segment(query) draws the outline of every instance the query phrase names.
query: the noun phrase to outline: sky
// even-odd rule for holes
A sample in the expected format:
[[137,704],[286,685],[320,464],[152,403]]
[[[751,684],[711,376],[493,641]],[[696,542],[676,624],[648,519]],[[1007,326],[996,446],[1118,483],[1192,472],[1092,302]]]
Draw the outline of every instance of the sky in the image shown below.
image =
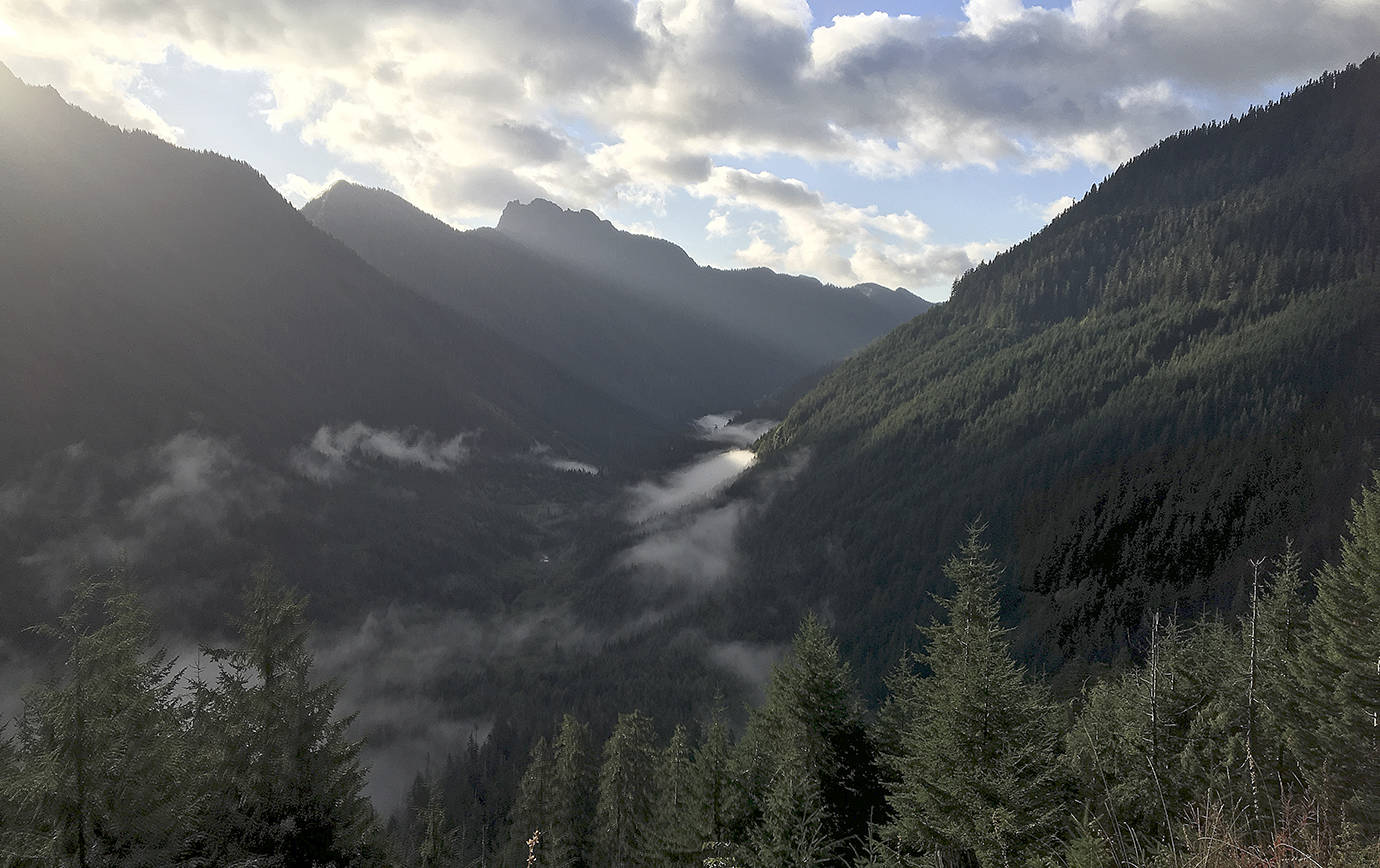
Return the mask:
[[765,266],[845,285],[870,280],[942,301],[956,275],[1031,234],[1126,159],[1170,133],[1262,104],[1315,76],[1380,51],[1380,0],[1080,0],[1044,7],[1011,0],[373,0],[0,0],[0,60],[27,82],[53,85],[70,101],[120,126],[143,128],[179,144],[247,160],[296,205],[340,178],[388,188],[458,227],[494,225],[507,201],[543,197],[570,208],[589,208],[625,228],[671,239],[703,263],[727,267]]

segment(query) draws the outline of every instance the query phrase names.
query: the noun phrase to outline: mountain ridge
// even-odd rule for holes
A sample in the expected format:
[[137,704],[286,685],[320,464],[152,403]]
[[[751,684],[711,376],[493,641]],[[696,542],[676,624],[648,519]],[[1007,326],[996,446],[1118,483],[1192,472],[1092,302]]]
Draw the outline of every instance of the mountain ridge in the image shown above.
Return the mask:
[[[301,209],[305,217],[357,250],[370,264],[437,301],[460,311],[631,405],[675,426],[709,412],[744,407],[851,352],[924,307],[916,298],[913,308],[887,299],[840,298],[823,307],[810,297],[780,292],[766,300],[775,305],[798,304],[818,321],[834,318],[840,304],[860,312],[825,340],[769,341],[759,337],[760,319],[723,315],[718,309],[740,287],[721,285],[720,272],[700,268],[680,247],[662,239],[627,234],[591,212],[570,212],[544,200],[525,206],[509,204],[497,229],[458,230],[387,190],[340,182]],[[626,273],[616,250],[626,244],[656,251],[657,267],[650,273]],[[552,230],[591,255],[577,262],[530,241],[531,235]],[[772,286],[789,279],[765,270],[746,279]]]
[[[1380,361],[1380,295],[1375,278],[1380,246],[1380,127],[1369,107],[1380,97],[1380,61],[1372,58],[1241,118],[1173,136],[1129,162],[1040,232],[959,279],[951,300],[897,329],[826,376],[758,446],[768,467],[790,451],[808,447],[815,461],[750,534],[754,570],[812,603],[856,592],[872,597],[867,614],[848,614],[852,631],[881,623],[894,651],[904,646],[907,624],[923,623],[932,611],[927,593],[943,586],[937,568],[975,517],[991,522],[997,554],[1010,565],[1007,605],[1021,608],[1020,635],[1028,653],[1049,663],[1128,652],[1152,611],[1237,607],[1238,564],[1292,535],[1314,563],[1335,544],[1345,507],[1378,455],[1375,368]],[[829,525],[816,502],[853,517],[847,529]],[[803,574],[809,563],[828,564],[819,576]]]

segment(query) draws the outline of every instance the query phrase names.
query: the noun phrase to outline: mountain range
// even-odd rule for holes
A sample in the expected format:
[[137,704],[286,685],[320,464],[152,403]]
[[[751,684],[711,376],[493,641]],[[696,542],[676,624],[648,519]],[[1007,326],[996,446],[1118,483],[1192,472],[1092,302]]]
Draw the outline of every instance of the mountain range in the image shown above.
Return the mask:
[[301,210],[314,224],[344,242],[382,272],[474,320],[658,420],[673,426],[713,411],[744,409],[771,391],[840,360],[898,324],[924,311],[930,304],[906,291],[868,285],[844,289],[764,270],[728,271],[700,267],[674,243],[621,231],[588,211],[570,212],[544,200],[508,204],[496,228],[460,232],[387,191],[339,182]]

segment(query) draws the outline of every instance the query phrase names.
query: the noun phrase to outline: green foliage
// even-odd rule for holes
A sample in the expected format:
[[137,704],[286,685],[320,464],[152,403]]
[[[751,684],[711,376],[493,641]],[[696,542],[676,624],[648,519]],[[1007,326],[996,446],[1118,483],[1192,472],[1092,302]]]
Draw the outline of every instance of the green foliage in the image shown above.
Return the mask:
[[703,844],[710,839],[705,809],[695,786],[700,781],[690,737],[684,725],[677,725],[659,758],[654,779],[656,795],[649,836],[656,863],[669,867],[698,865]]
[[304,600],[278,582],[269,569],[258,569],[239,624],[242,645],[234,649],[208,651],[216,666],[215,683],[197,685],[193,735],[208,746],[212,792],[209,809],[216,822],[207,846],[209,858],[231,862],[273,856],[287,866],[361,863],[373,858],[374,814],[362,792],[366,774],[358,759],[360,744],[346,736],[351,719],[334,716],[339,685],[313,679]]
[[598,796],[595,813],[595,842],[596,864],[613,868],[651,865],[654,848],[650,831],[655,792],[656,754],[651,720],[639,712],[620,715],[612,734],[604,746],[604,754],[598,780]]
[[29,692],[2,783],[13,825],[0,848],[0,861],[21,865],[150,866],[179,864],[186,861],[194,836],[191,830],[200,800],[177,692],[179,681],[174,662],[154,646],[154,636],[145,611],[118,572],[82,583],[70,610],[42,633],[67,650],[61,676]]
[[568,714],[563,718],[553,746],[548,828],[542,830],[541,846],[546,864],[554,866],[581,866],[595,864],[591,861],[597,786],[595,762],[591,752],[589,727]]
[[1053,852],[1064,806],[1057,757],[1058,726],[1044,686],[1031,684],[1011,656],[1005,629],[1000,626],[997,590],[1000,568],[989,559],[989,549],[981,540],[981,526],[973,525],[962,549],[945,565],[945,574],[955,585],[954,595],[941,601],[948,617],[924,630],[927,644],[918,661],[921,672],[905,671],[892,682],[906,682],[893,719],[899,724],[899,753],[887,757],[896,777],[890,796],[898,837],[912,850],[938,850],[960,858],[971,856],[984,868],[1019,863]]
[[528,763],[519,783],[517,799],[513,809],[513,829],[515,850],[525,856],[527,849],[526,842],[532,834],[546,829],[549,836],[552,814],[552,789],[555,776],[553,762],[546,738],[541,736],[531,750]]
[[1294,672],[1298,686],[1298,715],[1290,739],[1298,751],[1308,779],[1330,806],[1343,806],[1348,816],[1370,835],[1380,830],[1380,726],[1376,726],[1380,703],[1380,627],[1375,614],[1380,611],[1380,472],[1353,505],[1339,559],[1322,567],[1315,580],[1317,595],[1308,612],[1308,626],[1300,645]]
[[863,722],[860,701],[847,664],[840,659],[837,643],[819,620],[812,615],[805,618],[786,657],[774,668],[763,706],[754,710],[737,753],[749,792],[750,836],[762,864],[834,864],[849,847],[859,847],[866,838],[869,824],[881,819],[884,808],[872,743]]
[[765,599],[806,609],[824,599],[847,599],[838,624],[842,636],[868,638],[847,649],[866,681],[875,681],[905,645],[911,625],[928,619],[943,557],[962,539],[964,518],[981,512],[992,522],[994,548],[1022,579],[1021,651],[1051,664],[1113,659],[1148,634],[1147,612],[1232,608],[1241,559],[1294,533],[1304,554],[1315,559],[1330,551],[1344,518],[1331,494],[1352,489],[1380,447],[1380,380],[1373,375],[1380,330],[1380,116],[1372,110],[1380,91],[1380,59],[1373,58],[1246,116],[1172,137],[1128,163],[1039,233],[958,280],[951,300],[885,336],[825,377],[759,445],[767,469],[796,449],[809,449],[810,466],[745,534],[753,580],[744,589],[743,628]]
[[348,719],[334,718],[335,685],[313,683],[302,600],[261,573],[247,599],[242,648],[211,653],[217,673],[214,683],[188,678],[154,643],[154,632],[144,610],[119,573],[81,584],[71,607],[55,625],[40,630],[64,651],[62,675],[30,692],[16,733],[0,752],[4,811],[0,864],[23,866],[144,866],[231,864],[267,866],[368,865],[381,862],[373,811],[362,795],[365,773],[357,759],[359,745],[344,737]]

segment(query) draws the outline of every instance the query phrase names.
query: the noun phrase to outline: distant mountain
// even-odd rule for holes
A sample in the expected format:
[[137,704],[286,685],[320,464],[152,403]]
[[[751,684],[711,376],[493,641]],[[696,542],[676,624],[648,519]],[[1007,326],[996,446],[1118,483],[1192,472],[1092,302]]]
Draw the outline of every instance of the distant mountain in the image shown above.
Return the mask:
[[729,612],[778,613],[783,633],[803,607],[837,614],[843,636],[867,636],[866,659],[892,661],[934,609],[930,594],[943,588],[940,570],[970,520],[985,518],[1023,614],[1020,634],[1031,652],[1051,663],[1135,649],[1150,613],[1240,607],[1251,558],[1278,552],[1291,535],[1314,565],[1338,536],[1347,507],[1380,452],[1380,59],[1317,80],[1277,104],[1171,137],[1129,162],[1035,236],[960,279],[949,302],[889,334],[824,378],[759,445],[766,465],[807,446],[813,462],[749,533],[751,603],[727,608]]
[[235,160],[178,148],[145,133],[121,131],[63,102],[54,90],[27,86],[0,70],[0,409],[0,584],[9,600],[0,628],[23,626],[39,618],[40,602],[86,567],[127,555],[137,570],[155,572],[161,589],[185,587],[191,615],[213,602],[220,577],[244,578],[251,563],[270,555],[330,611],[349,612],[362,597],[399,594],[458,597],[471,605],[496,589],[492,566],[549,541],[562,500],[598,481],[549,468],[554,459],[624,467],[664,433],[664,427],[481,325],[387,278],[301,216],[252,168]]
[[[479,321],[631,405],[668,422],[681,422],[710,411],[743,407],[829,361],[838,360],[926,307],[916,296],[875,287],[850,292],[764,272],[751,278],[750,285],[770,288],[760,301],[776,306],[777,317],[756,319],[721,310],[745,276],[698,268],[683,251],[668,242],[621,233],[588,212],[568,213],[540,200],[529,206],[509,205],[498,229],[459,232],[387,191],[339,182],[301,210],[312,222],[349,245],[374,266],[436,300]],[[538,230],[543,227],[589,254],[574,262],[551,253]],[[646,250],[655,250],[671,267],[640,268]],[[781,326],[805,321],[817,332],[796,334]]]
[[904,290],[890,290],[872,283],[842,289],[811,278],[781,275],[764,268],[725,270],[699,266],[679,247],[661,239],[622,231],[589,211],[570,211],[538,198],[527,205],[510,202],[498,222],[498,231],[554,258],[588,270],[645,297],[657,299],[683,311],[720,324],[807,363],[807,371],[845,357],[884,332],[930,308],[932,304]]
[[301,210],[310,221],[346,243],[377,268],[431,298],[480,322],[628,403],[673,425],[710,411],[743,406],[797,374],[802,363],[764,344],[656,301],[639,296],[598,277],[547,258],[491,228],[461,232],[420,211],[391,192],[339,182]]
[[611,444],[652,430],[646,420],[484,327],[397,285],[305,220],[253,168],[236,161],[174,147],[144,133],[120,131],[62,102],[53,90],[25,86],[6,70],[0,73],[0,104],[7,119],[0,141],[0,262],[6,314],[0,321],[0,399],[8,420],[0,431],[0,454],[8,467],[53,446],[81,440],[125,446],[195,425],[273,442],[306,436],[322,424],[363,419],[382,426],[415,426],[439,432],[481,428],[498,441],[528,445],[536,439],[575,449],[610,451]]

